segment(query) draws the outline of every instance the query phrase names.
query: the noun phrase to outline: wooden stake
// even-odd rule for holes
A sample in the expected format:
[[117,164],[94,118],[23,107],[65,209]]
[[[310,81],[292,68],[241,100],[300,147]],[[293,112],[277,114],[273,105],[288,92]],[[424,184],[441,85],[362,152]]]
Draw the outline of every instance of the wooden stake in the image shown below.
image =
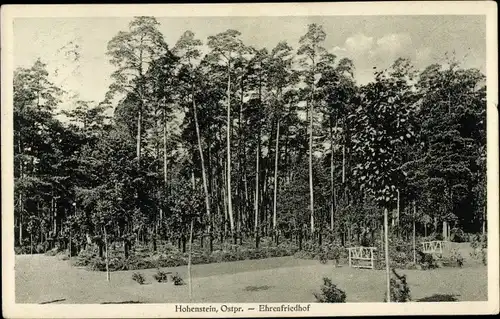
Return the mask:
[[191,265],[192,250],[193,236],[193,219],[191,219],[190,230],[189,248],[188,265],[188,274],[189,294],[189,300],[192,301],[192,284]]
[[388,211],[386,207],[384,210],[384,222],[385,242],[385,254],[386,272],[387,292],[387,302],[391,302],[390,299],[390,270],[388,244]]
[[413,202],[413,263],[416,264],[416,231],[415,227],[416,209],[416,204],[414,200]]
[[104,228],[104,235],[105,247],[105,251],[106,275],[106,279],[109,283],[110,279],[109,266],[108,249],[107,236],[106,228],[104,225],[103,230]]

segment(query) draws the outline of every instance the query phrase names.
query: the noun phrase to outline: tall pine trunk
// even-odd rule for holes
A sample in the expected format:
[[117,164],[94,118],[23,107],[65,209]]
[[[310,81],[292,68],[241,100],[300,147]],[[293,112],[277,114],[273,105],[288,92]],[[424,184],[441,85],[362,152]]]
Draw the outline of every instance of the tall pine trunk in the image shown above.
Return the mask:
[[313,153],[312,155],[313,147],[313,104],[314,97],[311,102],[310,110],[309,114],[310,118],[309,135],[309,178],[310,200],[310,224],[311,234],[314,234],[314,201],[313,178]]
[[277,220],[277,200],[278,178],[278,172],[279,150],[279,138],[280,122],[279,117],[277,120],[276,139],[275,155],[274,180],[274,189],[273,210],[273,231],[274,235],[278,235],[276,234]]
[[333,231],[334,227],[334,211],[335,207],[334,198],[335,194],[334,193],[334,153],[333,132],[333,127],[332,129],[333,124],[331,120],[330,123],[330,146],[331,150],[330,167],[330,188],[331,192],[330,205],[330,230]]
[[227,95],[227,192],[228,210],[231,232],[232,234],[234,231],[234,225],[232,205],[231,184],[231,145],[230,141],[231,137],[231,94],[230,90],[231,86],[231,76],[230,72],[231,60],[230,61],[231,52],[229,52],[228,66],[228,72]]
[[256,169],[255,173],[256,177],[255,188],[255,203],[254,207],[255,211],[254,227],[255,241],[255,245],[257,249],[259,246],[259,228],[258,230],[259,222],[259,178],[260,172],[259,168],[260,156],[260,129],[259,131],[257,139],[256,163]]
[[202,175],[204,194],[205,192],[205,203],[208,221],[207,228],[210,242],[212,239],[211,221],[210,202],[210,196],[208,190],[207,178],[205,170],[205,165],[202,146],[201,137],[197,116],[196,104],[194,98],[194,93],[192,99],[193,108],[193,112],[195,123],[196,132],[197,136],[198,148],[200,155]]
[[141,133],[142,127],[142,105],[141,105],[138,111],[137,122],[137,128],[136,147],[136,154],[139,167],[140,166],[141,152],[141,141],[142,131]]

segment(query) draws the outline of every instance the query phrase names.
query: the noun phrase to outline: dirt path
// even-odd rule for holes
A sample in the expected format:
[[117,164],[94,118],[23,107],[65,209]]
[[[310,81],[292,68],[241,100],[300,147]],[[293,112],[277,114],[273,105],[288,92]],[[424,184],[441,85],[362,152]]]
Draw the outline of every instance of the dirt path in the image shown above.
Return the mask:
[[[290,257],[193,266],[193,302],[315,302],[312,292],[319,291],[322,276],[328,276],[342,289],[346,292],[348,302],[377,302],[383,300],[385,283],[384,271],[374,270],[358,270],[345,267],[335,269],[330,265],[322,265],[316,261],[295,259]],[[111,282],[106,282],[105,273],[89,271],[72,267],[69,262],[42,255],[25,256],[16,256],[16,303],[108,303],[131,302],[156,303],[188,302],[188,286],[175,286],[171,283],[156,283],[152,276],[156,269],[140,270],[146,279],[146,285],[139,285],[130,279],[133,271],[111,272]],[[486,267],[477,265],[467,265],[463,268],[447,268],[430,271],[407,270],[402,272],[407,274],[413,300],[440,294],[463,301],[487,300],[487,290]],[[168,269],[178,273],[186,280],[186,266]]]

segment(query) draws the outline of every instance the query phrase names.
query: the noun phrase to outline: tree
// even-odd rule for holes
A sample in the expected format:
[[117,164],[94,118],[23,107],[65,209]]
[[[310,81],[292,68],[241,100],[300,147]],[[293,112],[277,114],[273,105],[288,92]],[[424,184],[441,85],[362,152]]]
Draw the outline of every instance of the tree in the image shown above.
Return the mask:
[[276,124],[276,138],[274,167],[273,206],[273,216],[272,221],[274,235],[277,236],[277,203],[278,181],[278,168],[280,153],[279,147],[280,135],[280,126],[285,110],[285,103],[292,103],[290,92],[294,90],[293,85],[297,83],[297,75],[292,69],[292,48],[285,42],[280,42],[271,52],[269,59],[269,64],[267,65],[268,73],[268,82],[270,94],[271,112],[273,120]]
[[230,222],[231,232],[234,233],[234,223],[232,201],[231,170],[231,82],[232,62],[235,55],[241,54],[244,47],[239,37],[241,32],[230,29],[226,31],[213,36],[208,37],[208,46],[212,49],[214,57],[219,59],[221,58],[225,61],[227,69],[227,127],[226,131],[227,137],[227,189],[228,211]]
[[406,60],[398,59],[388,72],[377,72],[375,81],[360,88],[359,105],[352,117],[354,125],[353,136],[354,150],[359,158],[363,158],[366,162],[357,164],[353,171],[354,175],[358,178],[359,188],[367,191],[384,210],[385,245],[387,280],[387,299],[390,303],[390,282],[388,246],[388,233],[387,218],[388,210],[393,204],[396,199],[396,190],[399,182],[405,178],[405,172],[401,170],[402,158],[399,148],[401,144],[411,142],[415,134],[414,128],[410,125],[408,119],[415,113],[411,110],[415,104],[415,96],[408,82],[397,75]]
[[212,228],[211,230],[212,219],[210,207],[210,195],[208,189],[208,180],[205,167],[205,162],[199,124],[198,121],[197,109],[195,96],[197,93],[195,87],[201,76],[199,70],[195,70],[193,64],[193,60],[198,59],[201,54],[198,48],[202,43],[201,41],[194,38],[194,34],[190,31],[186,31],[178,41],[174,49],[177,53],[182,55],[183,59],[186,64],[186,70],[187,76],[186,80],[190,93],[189,93],[192,105],[192,110],[196,133],[197,142],[200,159],[203,184],[203,188],[205,195],[205,209],[206,209],[208,225],[207,225],[210,243],[210,248],[212,251]]
[[110,62],[118,69],[112,74],[112,78],[116,81],[110,86],[110,94],[117,93],[124,93],[132,95],[137,104],[136,108],[137,112],[137,145],[136,149],[138,165],[140,165],[142,132],[141,131],[142,117],[145,110],[147,98],[146,93],[146,82],[145,75],[151,63],[167,49],[163,36],[158,29],[159,22],[153,17],[136,17],[129,25],[129,32],[120,31],[108,44],[107,53],[111,58]]
[[313,124],[314,120],[314,109],[316,102],[316,94],[315,89],[316,83],[322,74],[318,72],[318,65],[322,59],[326,57],[326,49],[320,45],[326,39],[326,34],[324,31],[322,26],[314,24],[309,24],[307,33],[300,38],[299,44],[300,46],[297,53],[303,57],[301,61],[305,69],[304,72],[304,80],[309,90],[309,97],[307,101],[309,105],[309,172],[310,198],[310,227],[311,233],[314,233],[315,228],[314,219],[314,202],[313,169],[313,142],[314,128]]

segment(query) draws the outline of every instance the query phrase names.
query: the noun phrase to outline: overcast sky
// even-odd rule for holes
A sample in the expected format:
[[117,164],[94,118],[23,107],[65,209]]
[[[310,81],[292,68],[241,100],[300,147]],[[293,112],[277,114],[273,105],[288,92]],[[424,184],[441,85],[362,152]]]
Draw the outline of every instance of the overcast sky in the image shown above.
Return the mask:
[[[285,40],[296,49],[299,38],[306,32],[308,23],[322,24],[327,36],[324,46],[331,52],[340,57],[346,56],[354,60],[356,70],[355,77],[360,84],[372,80],[373,67],[385,68],[398,57],[409,57],[417,68],[422,68],[434,62],[442,61],[445,53],[454,51],[465,67],[479,68],[483,73],[486,67],[485,16],[327,16],[323,17],[233,17],[157,18],[161,25],[160,29],[169,45],[173,46],[182,33],[187,30],[193,31],[197,37],[205,42],[208,36],[213,35],[231,28],[241,32],[244,43],[259,48],[265,47],[271,49],[280,41]],[[19,18],[14,21],[14,66],[30,67],[38,57],[47,63],[50,71],[59,70],[55,82],[67,90],[78,92],[81,99],[88,100],[101,101],[111,82],[110,75],[113,69],[105,54],[108,41],[118,32],[127,30],[130,18]],[[79,45],[81,55],[78,67],[60,50],[71,41]]]

